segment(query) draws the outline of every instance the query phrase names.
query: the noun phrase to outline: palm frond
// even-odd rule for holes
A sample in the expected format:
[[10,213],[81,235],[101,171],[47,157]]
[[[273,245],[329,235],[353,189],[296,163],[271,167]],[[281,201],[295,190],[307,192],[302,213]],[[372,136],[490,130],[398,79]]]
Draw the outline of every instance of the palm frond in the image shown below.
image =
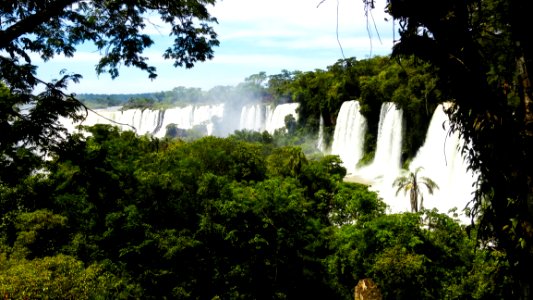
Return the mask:
[[411,191],[411,207],[413,212],[419,211],[418,210],[418,199],[420,204],[419,207],[421,210],[423,207],[423,194],[420,188],[422,184],[428,189],[429,194],[433,194],[436,189],[440,189],[436,182],[431,179],[427,177],[421,176],[419,178],[418,173],[424,168],[420,166],[413,171],[408,173],[403,171],[403,175],[396,178],[393,183],[393,187],[397,187],[396,194],[397,197],[399,193],[402,189],[405,195],[407,191]]
[[410,178],[409,178],[405,176],[400,176],[402,177],[398,177],[393,183],[393,187],[396,186],[398,187],[396,191],[396,196],[399,194],[400,190],[404,189],[404,195],[409,189],[410,188],[406,186],[408,186],[410,182]]
[[440,188],[439,187],[436,182],[427,177],[421,177],[421,182],[427,189],[430,194],[433,194],[435,189],[436,190]]

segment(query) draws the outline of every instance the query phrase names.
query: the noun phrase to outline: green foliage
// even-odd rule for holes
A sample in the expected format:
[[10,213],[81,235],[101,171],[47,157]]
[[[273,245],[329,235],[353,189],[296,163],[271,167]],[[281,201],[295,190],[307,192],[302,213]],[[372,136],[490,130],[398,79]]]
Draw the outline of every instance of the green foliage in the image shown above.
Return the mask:
[[122,110],[132,109],[139,108],[144,109],[149,108],[153,108],[154,104],[154,100],[153,99],[143,98],[130,98],[127,102],[122,105]]
[[46,175],[32,175],[24,181],[28,192],[3,186],[0,195],[5,203],[17,203],[17,210],[10,210],[3,216],[0,228],[2,263],[0,278],[1,287],[15,298],[23,292],[37,297],[52,298],[59,293],[77,298],[211,299],[216,298],[306,298],[351,299],[353,287],[360,278],[372,277],[379,285],[387,299],[406,298],[461,298],[470,296],[481,299],[499,291],[493,271],[506,267],[498,264],[498,258],[483,249],[474,252],[474,241],[456,221],[436,213],[385,215],[386,205],[364,185],[341,182],[346,173],[338,156],[306,157],[298,146],[275,148],[269,135],[241,132],[229,138],[206,137],[192,142],[150,139],[108,126],[99,125],[86,129],[91,133],[86,137],[79,135],[62,144],[49,162]]
[[262,143],[263,145],[268,144],[272,144],[273,140],[272,136],[266,131],[262,132],[262,133],[254,131],[244,130],[237,130],[228,138],[231,138],[236,139],[242,141],[253,143]]
[[124,277],[120,277],[106,270],[103,264],[92,264],[85,268],[83,262],[71,256],[60,254],[54,256],[34,259],[31,260],[8,258],[2,253],[0,268],[0,291],[5,298],[14,299],[111,299],[123,299],[141,296],[139,287],[126,282]]
[[[507,298],[520,292],[505,290],[506,285],[517,282],[528,289],[523,277],[513,278],[530,267],[531,229],[528,206],[531,190],[528,153],[531,143],[530,83],[525,71],[531,68],[531,39],[526,31],[524,3],[497,1],[439,4],[431,9],[411,1],[390,1],[389,11],[402,22],[400,43],[395,46],[395,54],[415,54],[435,64],[436,68],[406,57],[396,62],[382,56],[358,62],[355,58],[340,60],[325,71],[287,72],[269,77],[263,72],[250,76],[237,87],[217,87],[205,94],[198,89],[181,87],[154,95],[127,96],[135,107],[205,102],[228,102],[230,110],[239,108],[248,100],[300,103],[299,119],[286,119],[289,134],[279,131],[272,135],[237,131],[231,138],[200,137],[198,132],[186,132],[197,141],[160,140],[100,125],[86,129],[87,135],[66,136],[57,123],[58,117],[77,117],[82,106],[74,97],[63,94],[68,84],[80,80],[80,75],[61,73],[61,78],[45,85],[44,93],[31,94],[40,83],[30,58],[34,53],[46,61],[59,54],[71,57],[79,44],[92,41],[104,53],[95,70],[117,77],[119,64],[138,67],[154,79],[157,71],[140,55],[153,41],[141,32],[146,14],[157,12],[170,27],[176,41],[163,55],[179,66],[192,67],[196,62],[212,58],[217,41],[206,6],[215,2],[205,1],[132,3],[101,1],[14,2],[0,7],[3,22],[0,26],[0,200],[0,292],[11,298],[142,299],[290,298],[351,299],[353,286],[359,278],[372,277],[380,286],[386,299]],[[315,137],[321,117],[326,127],[326,141],[330,138],[341,103],[357,98],[369,123],[376,126],[382,102],[394,101],[410,116],[403,158],[408,159],[421,142],[435,104],[444,99],[456,99],[454,123],[476,148],[470,152],[472,168],[482,171],[483,203],[479,198],[473,212],[484,216],[479,236],[494,243],[475,248],[477,231],[471,235],[454,220],[432,211],[386,215],[384,203],[365,186],[341,182],[346,172],[337,156],[311,157],[307,137]],[[369,128],[365,149],[370,158],[378,128]],[[94,102],[113,104],[125,102],[106,98]],[[169,136],[182,137],[177,129],[169,126]],[[37,153],[50,155],[45,163]],[[520,68],[508,68],[518,61]]]
[[368,126],[364,144],[365,154],[364,160],[369,161],[373,158],[377,137],[381,106],[383,102],[394,102],[403,110],[404,120],[405,131],[402,141],[402,154],[404,160],[414,157],[417,151],[424,142],[430,120],[437,104],[444,100],[435,85],[435,73],[429,65],[418,62],[412,58],[408,58],[401,60],[393,60],[382,57],[380,61],[369,61],[380,67],[374,73],[361,76],[361,96],[360,101],[362,114],[366,117]]
[[29,213],[21,213],[17,215],[14,224],[15,229],[17,232],[17,236],[13,246],[14,254],[21,257],[36,257],[53,254],[58,250],[58,244],[60,245],[61,240],[65,235],[66,218],[46,210],[37,210]]
[[[397,57],[415,56],[432,65],[438,73],[434,83],[453,104],[449,110],[453,130],[458,131],[466,140],[466,146],[462,151],[468,155],[470,168],[480,173],[479,191],[473,200],[472,214],[479,219],[480,236],[484,241],[495,243],[498,251],[506,252],[510,273],[499,278],[511,278],[512,286],[508,287],[514,298],[530,299],[533,281],[527,274],[533,265],[533,228],[531,204],[533,189],[532,159],[530,153],[533,146],[533,100],[531,75],[533,68],[533,36],[531,30],[527,30],[533,5],[530,1],[515,0],[459,1],[440,1],[437,5],[419,1],[399,1],[389,0],[387,9],[394,19],[400,21],[400,40],[394,46],[393,55]],[[373,1],[365,1],[369,7],[373,7]]]
[[351,224],[355,221],[358,222],[364,222],[375,218],[385,214],[386,205],[378,198],[377,194],[369,192],[366,186],[359,184],[355,184],[345,183],[339,187],[338,191],[334,196],[332,205],[333,209],[332,213],[330,217],[333,223],[339,226]]
[[[365,138],[364,147],[364,163],[372,160],[376,144],[381,106],[385,102],[395,102],[404,111],[404,115],[409,116],[405,121],[406,129],[403,140],[403,159],[407,160],[414,156],[418,148],[423,144],[431,116],[438,103],[442,102],[443,98],[436,86],[435,72],[429,64],[424,64],[411,58],[396,61],[386,57],[376,57],[359,61],[354,58],[340,60],[326,70],[318,70],[307,72],[291,72],[285,71],[281,74],[271,76],[267,85],[267,90],[274,101],[282,99],[289,99],[300,104],[297,130],[290,131],[300,137],[317,136],[320,120],[324,120],[326,143],[330,144],[338,113],[343,102],[350,100],[359,100],[361,107],[361,112],[367,120],[368,127]],[[287,141],[282,141],[280,145],[299,145],[303,142]]]
[[268,164],[268,171],[270,176],[295,177],[302,173],[303,169],[307,163],[307,159],[301,151],[300,148],[294,147],[283,147],[274,149],[272,154],[267,158]]
[[[41,159],[35,152],[45,151],[54,145],[56,141],[61,139],[62,132],[55,123],[58,117],[67,115],[66,110],[74,110],[78,104],[71,98],[54,98],[53,91],[33,97],[15,91],[1,81],[0,86],[0,128],[2,132],[0,139],[0,182],[12,185],[18,183],[19,179],[25,178],[29,174],[40,167]],[[63,84],[59,81],[57,85]]]
[[[415,214],[408,213],[387,215],[381,214],[371,218],[364,218],[350,225],[345,225],[335,230],[332,246],[333,253],[326,260],[330,273],[341,286],[348,286],[363,278],[373,278],[378,284],[385,299],[459,299],[466,298],[481,299],[499,296],[491,293],[497,289],[490,275],[496,265],[496,260],[486,256],[489,252],[474,248],[475,240],[467,235],[464,229],[447,216],[431,211],[426,211]],[[484,290],[473,286],[474,282],[483,283]],[[345,290],[346,298],[352,294]]]

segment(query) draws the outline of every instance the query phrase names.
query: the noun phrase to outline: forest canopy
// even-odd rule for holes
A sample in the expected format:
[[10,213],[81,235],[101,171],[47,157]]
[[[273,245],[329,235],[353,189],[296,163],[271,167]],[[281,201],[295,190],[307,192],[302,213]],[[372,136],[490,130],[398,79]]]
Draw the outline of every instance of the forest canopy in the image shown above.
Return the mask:
[[468,236],[464,227],[448,216],[432,211],[386,215],[386,205],[367,186],[341,181],[346,172],[337,156],[307,158],[299,147],[275,147],[270,141],[246,142],[241,134],[226,138],[206,137],[193,142],[138,137],[132,131],[122,132],[108,125],[99,125],[87,129],[91,136],[76,135],[58,148],[46,166],[47,172],[28,176],[16,185],[0,185],[0,211],[2,218],[0,229],[0,291],[11,298],[30,297],[69,297],[79,299],[105,298],[184,299],[242,298],[295,299],[302,298],[352,299],[354,286],[359,279],[371,277],[379,284],[385,299],[462,297],[460,295],[492,296],[502,291],[491,276],[498,267],[490,252],[475,249],[475,236]]
[[[51,83],[38,79],[32,55],[47,61],[60,54],[71,58],[79,44],[91,42],[103,53],[95,71],[117,77],[119,64],[137,67],[153,79],[158,74],[141,53],[154,42],[141,31],[146,25],[145,12],[155,12],[169,26],[175,42],[162,54],[176,65],[188,68],[212,57],[219,40],[211,25],[217,21],[205,8],[215,0],[169,1],[61,0],[30,1],[7,0],[0,3],[0,290],[8,298],[209,298],[308,298],[347,299],[353,297],[352,288],[360,278],[374,278],[386,299],[496,298],[531,299],[533,280],[528,274],[533,266],[533,176],[531,151],[533,147],[533,101],[530,75],[533,69],[531,20],[532,2],[527,0],[437,1],[387,0],[387,12],[398,22],[400,35],[391,58],[401,64],[388,64],[390,58],[377,58],[370,63],[343,59],[325,71],[285,73],[269,77],[268,93],[263,89],[250,89],[271,101],[290,101],[302,103],[300,127],[312,131],[321,115],[330,129],[342,100],[361,99],[363,111],[370,119],[384,96],[418,112],[445,99],[454,102],[449,111],[453,126],[468,142],[464,151],[470,159],[470,167],[482,174],[471,212],[480,221],[467,229],[449,217],[434,211],[386,215],[386,206],[368,187],[342,182],[345,172],[336,156],[308,158],[298,146],[276,147],[268,136],[240,133],[228,138],[206,137],[193,142],[154,139],[102,125],[86,129],[89,135],[70,135],[56,122],[59,117],[83,118],[84,104],[64,92],[67,85],[80,79],[80,75],[65,73]],[[244,83],[251,88],[261,86],[265,74],[257,74]],[[363,0],[369,9],[374,8],[374,0]],[[44,92],[35,93],[38,85],[44,86]]]

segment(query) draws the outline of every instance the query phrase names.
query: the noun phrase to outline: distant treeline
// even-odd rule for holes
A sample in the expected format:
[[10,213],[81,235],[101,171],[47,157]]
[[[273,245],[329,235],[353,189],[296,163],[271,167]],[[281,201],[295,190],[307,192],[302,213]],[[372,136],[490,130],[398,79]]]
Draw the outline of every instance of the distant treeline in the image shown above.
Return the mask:
[[201,103],[209,99],[209,95],[208,95],[198,88],[177,87],[172,90],[152,93],[126,94],[81,94],[77,96],[84,104],[92,108],[103,108],[113,106],[123,106],[126,108],[150,108],[162,104],[173,105]]
[[256,86],[248,82],[253,76],[245,80],[247,81],[236,86],[217,86],[207,91],[197,88],[179,86],[169,91],[164,91],[151,93],[129,94],[79,94],[77,98],[90,108],[103,108],[113,106],[123,106],[124,109],[139,108],[150,108],[157,109],[194,104],[198,105],[214,103],[230,103],[239,102],[256,101],[264,96],[261,91],[265,86]]

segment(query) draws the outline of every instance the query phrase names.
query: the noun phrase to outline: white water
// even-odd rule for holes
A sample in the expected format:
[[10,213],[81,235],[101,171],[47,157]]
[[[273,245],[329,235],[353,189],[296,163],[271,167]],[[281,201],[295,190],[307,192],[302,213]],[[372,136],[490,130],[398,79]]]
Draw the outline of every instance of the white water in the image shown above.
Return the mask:
[[359,103],[358,101],[353,100],[344,102],[341,107],[337,118],[331,150],[331,154],[339,156],[343,162],[343,166],[347,169],[347,174],[353,174],[356,170],[356,165],[361,158],[363,153],[363,147],[364,135],[367,127],[365,118],[361,115]]
[[373,181],[378,179],[387,181],[394,180],[400,174],[401,166],[402,135],[403,111],[397,107],[395,103],[389,102],[384,102],[381,108],[376,149],[374,158],[371,164],[358,170],[357,173],[363,178]]
[[191,129],[195,126],[200,125],[206,125],[208,135],[213,134],[214,127],[213,122],[213,118],[218,118],[222,119],[224,116],[224,104],[218,104],[216,105],[206,105],[196,106],[190,105],[183,107],[172,108],[165,110],[163,120],[161,123],[161,129],[153,135],[160,138],[165,137],[167,125],[174,124],[181,129]]
[[[464,214],[463,210],[474,195],[474,184],[477,179],[477,175],[467,169],[467,162],[460,152],[463,142],[458,133],[452,133],[449,129],[449,119],[443,110],[443,106],[439,105],[435,111],[430,123],[424,144],[419,150],[409,166],[409,172],[414,172],[417,168],[421,167],[417,177],[428,177],[440,187],[430,195],[425,186],[421,187],[424,198],[424,208],[432,209],[437,208],[439,212],[446,213],[453,208],[457,208],[460,220],[465,223],[469,220]],[[405,194],[402,190],[396,195],[397,188],[392,186],[394,178],[391,176],[382,180],[378,180],[372,185],[372,189],[376,190],[389,206],[392,212],[410,211],[409,193]]]
[[[331,153],[340,156],[347,170],[348,174],[371,183],[371,189],[377,192],[380,196],[389,206],[391,212],[401,212],[410,211],[409,193],[405,194],[401,191],[396,195],[397,188],[392,186],[394,181],[401,174],[401,160],[403,113],[392,103],[383,103],[381,110],[379,123],[375,157],[372,163],[367,166],[356,168],[357,163],[361,157],[366,124],[363,117],[359,114],[359,106],[357,101],[348,101],[343,104],[339,113],[334,135]],[[450,133],[449,120],[443,109],[443,105],[439,105],[435,111],[430,123],[424,144],[418,151],[409,168],[409,172],[413,172],[419,167],[423,167],[417,175],[431,178],[439,187],[432,196],[422,186],[422,192],[424,196],[424,207],[430,209],[436,208],[440,213],[446,213],[453,208],[457,208],[460,220],[465,223],[469,221],[463,210],[473,196],[477,175],[467,169],[467,162],[460,152],[464,143],[458,133]]]
[[243,107],[241,112],[239,130],[247,130],[260,132],[264,131],[266,126],[267,114],[272,112],[268,108],[267,110],[267,106],[260,104],[256,104],[252,105],[248,105]]
[[288,103],[286,104],[281,104],[276,106],[271,114],[267,113],[267,119],[265,127],[266,131],[272,134],[277,130],[285,127],[285,117],[292,114],[296,121],[298,120],[298,116],[297,112],[296,112],[299,106],[299,103]]
[[[299,107],[298,103],[280,104],[274,108],[261,104],[257,104],[243,107],[239,116],[225,115],[224,104],[176,107],[164,110],[136,109],[120,110],[121,107],[112,107],[104,109],[96,109],[95,112],[89,111],[87,118],[81,123],[74,123],[66,119],[61,119],[61,123],[70,131],[74,131],[75,126],[80,125],[91,126],[97,124],[109,124],[117,126],[122,130],[133,130],[140,135],[148,134],[160,138],[165,137],[167,125],[174,124],[181,129],[191,129],[195,126],[206,125],[208,135],[223,133],[227,134],[236,129],[245,129],[260,132],[266,130],[272,134],[275,130],[285,128],[285,117],[290,114],[298,121],[297,107]],[[235,123],[234,127],[238,126],[238,128],[214,128],[218,125],[222,126],[225,123]],[[240,118],[239,123],[229,118]]]
[[442,105],[439,105],[435,111],[430,124],[424,145],[420,149],[410,165],[410,170],[413,171],[419,167],[423,168],[420,172],[421,176],[429,177],[439,185],[439,189],[432,195],[427,195],[424,200],[425,207],[434,207],[443,213],[456,206],[461,211],[473,197],[473,193],[475,190],[473,186],[478,176],[468,169],[468,163],[465,157],[460,152],[465,143],[457,132],[450,132],[449,119],[444,110]]
[[121,130],[133,130],[140,135],[149,134],[160,138],[165,136],[166,132],[166,127],[171,124],[175,124],[178,128],[185,129],[190,129],[198,125],[206,125],[208,134],[212,134],[214,129],[213,118],[223,119],[224,115],[224,104],[209,105],[177,107],[165,110],[136,109],[132,109],[121,111],[119,107],[115,107],[103,109],[96,109],[95,112],[89,111],[87,118],[83,122],[74,124],[70,121],[63,119],[61,121],[70,131],[74,130],[74,126],[81,125],[91,126],[97,124],[109,124],[119,126]]
[[299,117],[297,111],[300,103],[288,103],[286,104],[281,104],[273,108],[269,105],[259,104],[245,106],[241,109],[239,130],[247,130],[261,132],[265,130],[271,134],[272,134],[277,130],[285,127],[285,116],[292,115],[297,121]]
[[319,127],[317,143],[317,148],[320,152],[325,153],[327,148],[327,146],[324,139],[324,120],[322,116],[320,116]]

